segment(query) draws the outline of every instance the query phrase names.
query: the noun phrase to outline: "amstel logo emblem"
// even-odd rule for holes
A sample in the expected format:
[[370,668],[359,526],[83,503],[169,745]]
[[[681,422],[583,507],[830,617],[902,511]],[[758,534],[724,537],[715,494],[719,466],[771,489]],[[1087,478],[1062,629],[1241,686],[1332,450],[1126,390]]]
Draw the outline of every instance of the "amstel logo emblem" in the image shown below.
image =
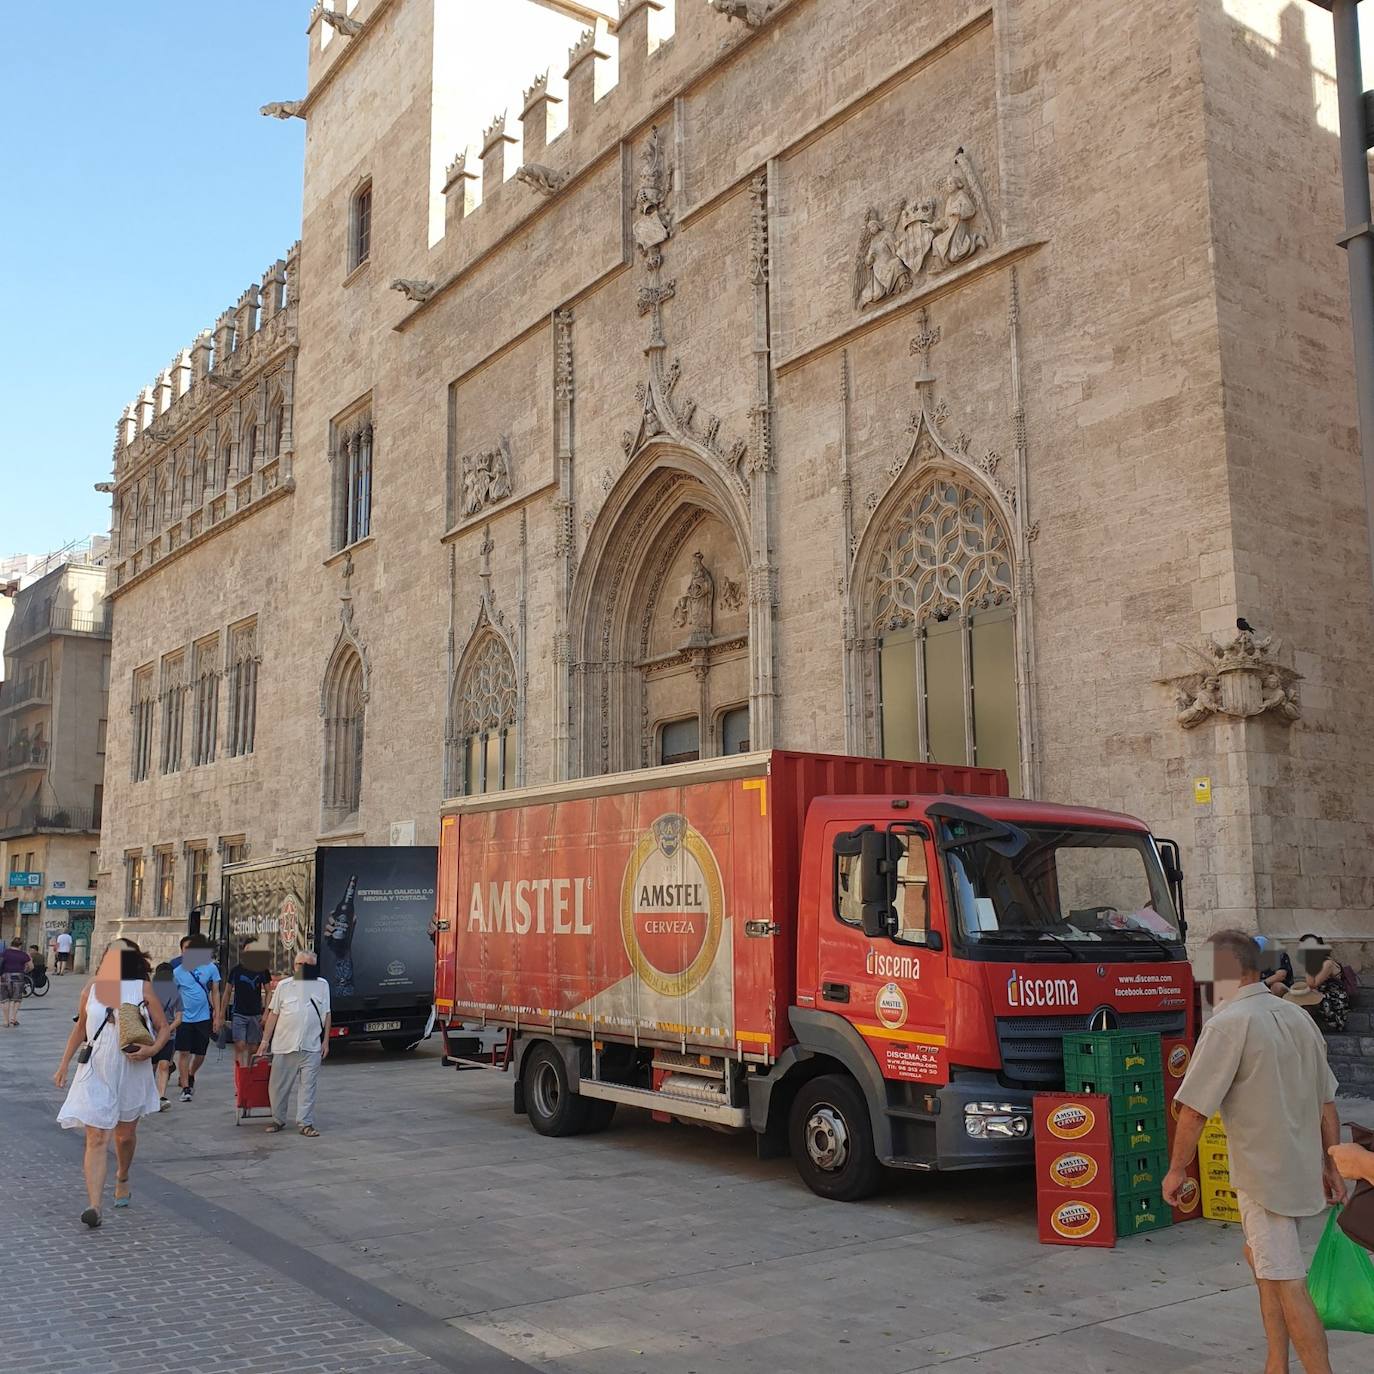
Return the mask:
[[1074,1201],[1061,1204],[1052,1211],[1050,1221],[1053,1230],[1064,1239],[1082,1239],[1094,1233],[1101,1223],[1101,1214],[1097,1207],[1087,1201]]
[[894,982],[889,982],[880,989],[875,998],[875,1012],[886,1027],[894,1029],[904,1025],[907,1019],[908,1009],[907,1000],[901,988]]
[[679,813],[660,815],[639,839],[627,863],[622,886],[620,910],[622,939],[637,976],[649,987],[666,996],[681,997],[698,987],[713,966],[723,928],[723,885],[714,854],[705,839]]
[[1171,1050],[1167,1062],[1168,1071],[1171,1078],[1180,1079],[1185,1076],[1191,1060],[1191,1051],[1187,1045],[1176,1045]]
[[1050,1166],[1050,1175],[1054,1182],[1062,1186],[1072,1188],[1088,1187],[1098,1175],[1098,1165],[1092,1157],[1086,1154],[1074,1152],[1060,1155]]
[[1051,1112],[1047,1121],[1047,1126],[1051,1135],[1064,1140],[1075,1140],[1087,1135],[1095,1128],[1096,1118],[1092,1108],[1086,1105],[1074,1104],[1066,1104]]

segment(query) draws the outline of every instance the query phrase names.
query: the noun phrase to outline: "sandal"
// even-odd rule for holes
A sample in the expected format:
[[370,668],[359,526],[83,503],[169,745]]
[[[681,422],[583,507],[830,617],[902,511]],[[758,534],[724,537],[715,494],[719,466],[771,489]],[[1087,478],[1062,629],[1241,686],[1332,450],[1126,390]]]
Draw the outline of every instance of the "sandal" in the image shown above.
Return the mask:
[[273,1121],[264,1128],[265,1133],[278,1133],[284,1130],[284,1124],[276,1121]]
[[299,1133],[303,1136],[313,1138],[319,1137],[320,1133],[313,1125],[308,1124],[300,1126]]
[[112,1205],[116,1208],[127,1208],[131,1202],[131,1190],[123,1195],[118,1195],[117,1188],[120,1183],[127,1185],[129,1181],[127,1177],[121,1179],[117,1174],[115,1180],[116,1189]]
[[89,1207],[81,1213],[80,1219],[88,1228],[95,1229],[101,1225],[101,1217],[98,1209],[94,1207]]

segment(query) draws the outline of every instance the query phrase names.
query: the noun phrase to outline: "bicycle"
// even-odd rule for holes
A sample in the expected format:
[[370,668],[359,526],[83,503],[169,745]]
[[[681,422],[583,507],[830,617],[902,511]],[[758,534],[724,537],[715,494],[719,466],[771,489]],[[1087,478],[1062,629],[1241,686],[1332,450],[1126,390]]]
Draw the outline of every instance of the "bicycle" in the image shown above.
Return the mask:
[[21,990],[23,998],[46,996],[50,988],[51,980],[47,974],[39,974],[36,980],[34,975],[30,973],[23,973],[22,978]]

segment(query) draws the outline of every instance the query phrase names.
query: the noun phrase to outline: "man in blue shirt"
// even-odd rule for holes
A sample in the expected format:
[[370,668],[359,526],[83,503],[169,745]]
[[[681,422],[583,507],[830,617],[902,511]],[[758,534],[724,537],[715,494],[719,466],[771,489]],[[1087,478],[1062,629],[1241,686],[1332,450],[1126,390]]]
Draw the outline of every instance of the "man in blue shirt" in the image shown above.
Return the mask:
[[196,1073],[203,1063],[212,1035],[218,1033],[221,1021],[219,992],[221,977],[213,958],[213,943],[204,935],[192,935],[183,940],[180,963],[174,968],[174,977],[182,1002],[182,1021],[176,1032],[175,1045],[181,1101],[186,1104],[192,1100]]

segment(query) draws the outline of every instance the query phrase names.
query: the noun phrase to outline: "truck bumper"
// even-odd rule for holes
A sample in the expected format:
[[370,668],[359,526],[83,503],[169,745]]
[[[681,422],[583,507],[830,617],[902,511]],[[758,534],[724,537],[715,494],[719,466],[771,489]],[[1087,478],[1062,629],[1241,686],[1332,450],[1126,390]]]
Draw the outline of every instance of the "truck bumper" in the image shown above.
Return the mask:
[[[1034,1158],[1032,1092],[1022,1089],[1006,1089],[990,1074],[986,1079],[975,1077],[957,1079],[938,1091],[939,1112],[936,1118],[936,1168],[943,1171],[1031,1164]],[[985,1119],[997,1133],[971,1134],[966,1124],[970,1117],[965,1108],[984,1104],[997,1108],[1010,1108],[1006,1113],[998,1111]],[[1024,1135],[1010,1136],[1002,1133],[1000,1120],[1024,1118]]]

